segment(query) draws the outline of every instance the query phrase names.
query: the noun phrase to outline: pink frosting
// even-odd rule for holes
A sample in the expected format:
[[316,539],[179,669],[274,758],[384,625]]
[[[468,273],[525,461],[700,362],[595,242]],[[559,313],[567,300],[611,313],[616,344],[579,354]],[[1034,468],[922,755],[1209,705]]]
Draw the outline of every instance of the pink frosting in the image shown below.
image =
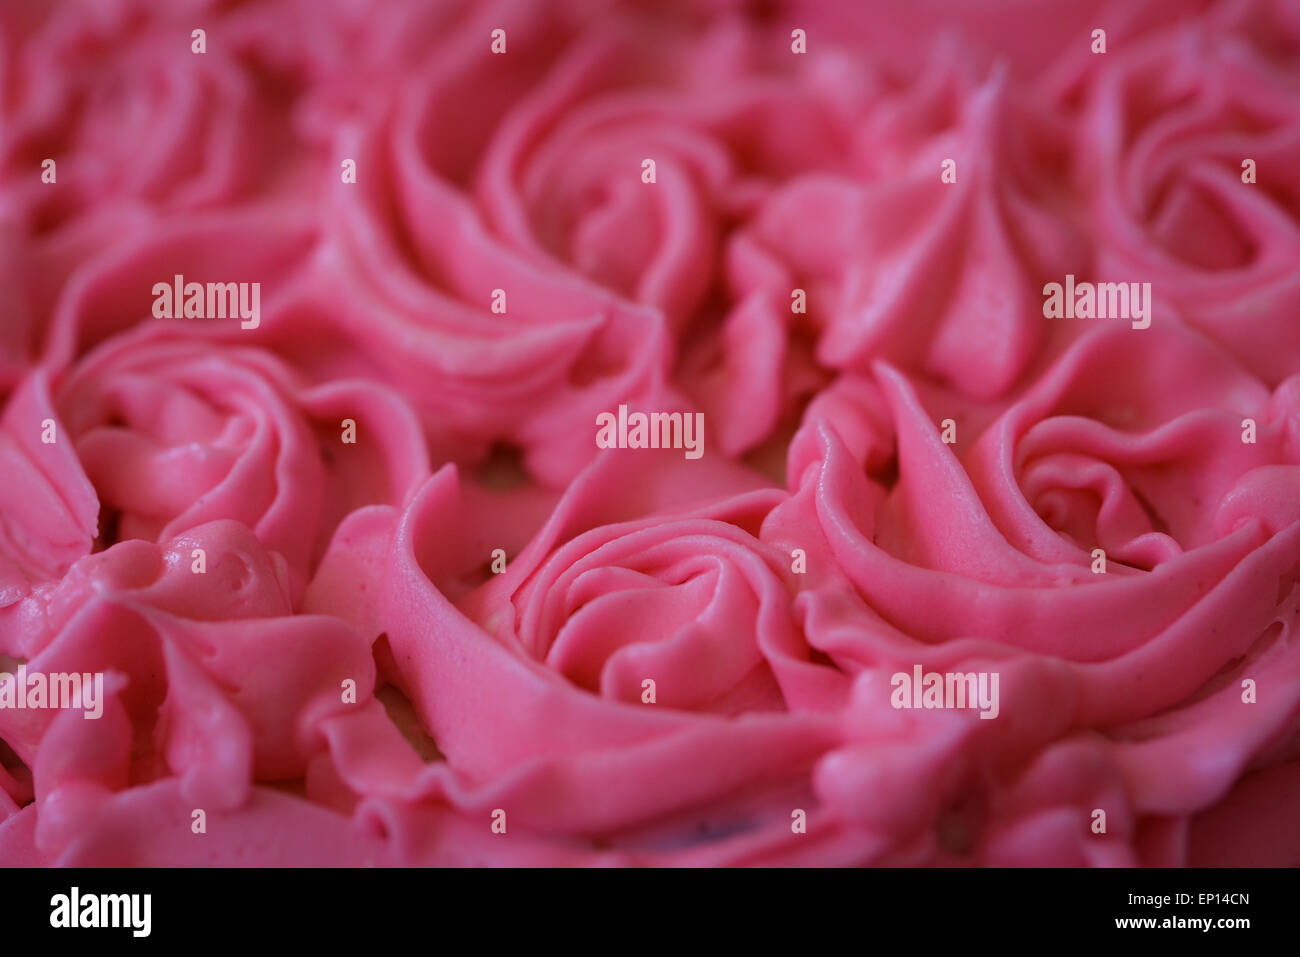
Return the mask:
[[[0,9],[0,673],[103,675],[98,719],[77,708],[0,707],[0,865],[1298,865],[1300,786],[1300,238],[1300,17],[1286,0],[1029,3],[614,2],[269,0],[246,4],[65,1]],[[151,289],[174,278],[260,284],[260,320],[156,317]],[[1045,284],[1150,282],[1151,322],[1045,317]],[[703,451],[600,446],[596,418],[619,410],[702,413]],[[898,707],[892,680],[914,672],[996,674],[998,709]]]

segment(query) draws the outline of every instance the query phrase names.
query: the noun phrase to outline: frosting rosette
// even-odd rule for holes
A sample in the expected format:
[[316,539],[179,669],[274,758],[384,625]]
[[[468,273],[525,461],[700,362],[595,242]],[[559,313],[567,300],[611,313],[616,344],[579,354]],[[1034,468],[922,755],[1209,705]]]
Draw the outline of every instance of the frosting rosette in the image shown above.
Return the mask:
[[[832,712],[848,687],[842,674],[812,656],[791,615],[791,560],[758,540],[761,522],[783,493],[733,465],[695,470],[666,463],[650,473],[624,452],[593,463],[577,478],[536,533],[494,576],[483,568],[493,522],[476,520],[484,496],[445,470],[431,479],[397,522],[379,619],[391,651],[392,678],[408,695],[447,763],[415,773],[395,795],[362,774],[340,746],[339,774],[362,796],[409,801],[436,795],[465,814],[501,810],[528,835],[579,840],[589,853],[608,849],[650,861],[801,860],[807,849],[791,842],[791,795],[806,794],[806,767],[835,737]],[[738,808],[739,819],[722,822],[717,807]],[[445,639],[431,644],[424,638],[432,625]]]
[[1106,239],[1097,266],[1107,280],[1150,280],[1154,295],[1177,308],[1178,314],[1157,315],[1155,321],[1185,319],[1209,334],[1224,348],[1273,385],[1296,372],[1300,343],[1295,325],[1280,318],[1294,313],[1300,293],[1293,267],[1300,249],[1300,194],[1288,173],[1300,158],[1300,120],[1294,75],[1283,71],[1249,39],[1212,19],[1154,37],[1122,55],[1113,69],[1095,72],[1085,90],[1084,135],[1094,147],[1079,152],[1077,167],[1091,197],[1091,214]]
[[[1296,513],[1295,379],[1273,392],[1199,335],[1175,326],[1134,340],[1125,330],[1098,330],[1078,341],[1017,401],[990,421],[943,420],[944,392],[919,386],[883,363],[870,381],[843,381],[815,402],[790,453],[795,496],[772,517],[765,539],[824,550],[825,574],[803,601],[808,642],[847,668],[861,669],[854,693],[862,712],[851,719],[869,742],[906,719],[926,744],[898,752],[896,772],[939,784],[938,793],[977,804],[980,826],[963,822],[963,852],[985,862],[1029,863],[1029,833],[1049,847],[1043,856],[1057,861],[1134,863],[1145,852],[1146,827],[1186,827],[1190,816],[1213,805],[1245,768],[1283,756],[1300,705],[1291,635],[1296,625],[1300,513]],[[893,712],[882,672],[969,670],[976,660],[986,672],[1001,674],[1001,734],[939,711],[930,722]],[[868,821],[902,832],[934,834],[955,810],[938,797],[897,807],[860,789],[879,778],[880,745],[851,748],[824,769],[824,786],[872,808]],[[1125,850],[1090,840],[1087,813],[1108,806]],[[1009,821],[997,817],[1016,804],[998,789],[1042,791]],[[1039,750],[1033,786],[1006,772]],[[1185,864],[1185,846],[1163,843],[1157,861]],[[1266,709],[1249,691],[1265,683],[1275,691]],[[1087,730],[1103,733],[1106,747],[1080,740]]]
[[497,129],[475,174],[476,196],[489,223],[515,247],[550,262],[561,261],[606,288],[658,309],[673,327],[684,325],[712,292],[723,238],[778,183],[811,170],[842,169],[848,158],[849,118],[814,76],[771,77],[758,68],[759,51],[772,42],[771,33],[723,19],[696,37],[658,25],[659,34],[649,46],[639,25],[580,36],[533,89],[525,91]]
[[[661,318],[602,289],[536,266],[494,237],[460,190],[461,158],[444,156],[448,149],[472,152],[491,131],[492,108],[463,113],[465,85],[503,102],[545,68],[552,44],[564,39],[564,20],[530,4],[506,4],[506,9],[477,11],[446,23],[448,55],[407,74],[373,80],[386,94],[383,109],[359,111],[329,86],[306,110],[304,122],[355,173],[335,173],[320,194],[322,239],[309,269],[252,339],[318,382],[342,376],[373,379],[397,386],[420,417],[438,458],[477,465],[501,445],[519,452],[530,474],[549,485],[563,484],[590,456],[591,444],[558,423],[591,416],[618,401],[659,390],[668,344]],[[529,54],[496,61],[507,69],[489,85],[477,84],[489,51],[467,36],[488,37],[495,16],[505,16],[520,40],[528,30],[535,39]],[[461,130],[454,139],[439,132],[450,122]]]
[[295,148],[284,104],[293,100],[282,92],[268,95],[273,81],[292,87],[287,78],[256,69],[256,51],[213,41],[211,50],[195,51],[176,40],[189,25],[134,4],[114,1],[106,4],[59,4],[10,64],[15,81],[5,106],[5,128],[0,140],[0,163],[6,171],[5,207],[40,234],[113,203],[139,203],[176,209],[193,209],[240,201],[254,194],[282,189],[302,172],[294,167],[308,156]]
[[218,519],[235,519],[254,529],[265,545],[289,559],[297,589],[301,589],[339,520],[358,507],[380,503],[401,504],[428,473],[428,454],[416,419],[395,394],[372,382],[341,381],[306,387],[272,357],[261,352],[175,337],[156,326],[110,339],[60,378],[52,397],[56,417],[99,501],[98,540],[102,546],[129,539],[166,540],[192,527]]
[[[326,746],[317,725],[346,706],[339,688],[350,679],[363,707],[374,685],[374,665],[367,642],[339,618],[292,614],[288,570],[282,557],[265,550],[248,528],[232,520],[204,524],[158,546],[134,539],[78,561],[60,582],[45,587],[0,627],[0,642],[6,652],[19,652],[27,673],[99,675],[99,688],[83,697],[84,709],[0,709],[0,732],[32,776],[15,779],[14,789],[32,788],[38,820],[32,840],[45,861],[72,860],[105,842],[114,845],[114,864],[150,858],[113,833],[110,808],[121,794],[147,795],[149,784],[166,780],[192,808],[220,810],[241,807],[249,800],[253,783],[301,779],[311,754]],[[176,852],[191,841],[188,828],[175,831],[161,841]],[[193,562],[196,548],[212,556],[200,572]]]
[[[1074,330],[1043,324],[1037,277],[1082,269],[1089,259],[1089,246],[1069,216],[1067,195],[1052,175],[1064,160],[1058,124],[1031,101],[1010,89],[1005,69],[983,72],[950,43],[936,52],[924,76],[898,85],[886,77],[863,77],[863,94],[837,106],[854,117],[841,131],[850,160],[812,164],[766,189],[725,240],[725,292],[731,306],[719,328],[704,323],[702,335],[686,337],[677,379],[708,409],[725,450],[738,455],[789,437],[804,405],[840,371],[864,371],[880,356],[982,401],[1005,392],[1066,342]],[[966,361],[973,349],[984,357],[980,364]]]
[[[820,327],[815,356],[828,368],[864,370],[873,357],[883,357],[980,399],[1004,392],[1034,363],[1053,330],[1044,325],[1037,278],[1067,272],[1088,260],[1086,246],[1064,213],[1059,186],[1050,186],[1053,125],[1030,114],[1009,92],[1004,74],[976,82],[959,72],[938,67],[921,82],[877,107],[869,119],[869,139],[876,153],[868,181],[810,177],[792,182],[756,216],[753,234],[758,244],[788,264],[798,286],[808,290],[809,314]],[[980,364],[967,361],[973,351],[982,355]]]

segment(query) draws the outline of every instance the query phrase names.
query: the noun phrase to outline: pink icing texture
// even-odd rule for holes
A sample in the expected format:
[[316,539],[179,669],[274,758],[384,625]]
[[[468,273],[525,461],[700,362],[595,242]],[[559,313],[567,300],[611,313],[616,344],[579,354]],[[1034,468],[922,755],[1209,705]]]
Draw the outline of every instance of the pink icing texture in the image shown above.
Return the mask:
[[[0,865],[1300,865],[1300,7],[1286,0],[906,2],[266,0],[65,0],[0,7],[0,673],[102,674],[98,718],[77,707],[0,707]],[[629,410],[702,413],[702,451],[599,446],[598,416]],[[1046,284],[1149,283],[1150,324],[1045,314]],[[158,315],[153,287],[185,281],[260,284],[259,320]],[[996,708],[921,707],[895,690],[912,673],[996,675]]]

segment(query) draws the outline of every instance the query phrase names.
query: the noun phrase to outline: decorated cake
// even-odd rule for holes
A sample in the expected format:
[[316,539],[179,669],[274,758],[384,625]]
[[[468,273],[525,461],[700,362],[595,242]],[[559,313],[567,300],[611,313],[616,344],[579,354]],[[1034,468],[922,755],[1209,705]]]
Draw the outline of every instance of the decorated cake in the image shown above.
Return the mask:
[[1298,865],[1300,851],[1300,5],[1284,0],[1103,1],[417,0],[61,0],[0,6],[0,866]]

